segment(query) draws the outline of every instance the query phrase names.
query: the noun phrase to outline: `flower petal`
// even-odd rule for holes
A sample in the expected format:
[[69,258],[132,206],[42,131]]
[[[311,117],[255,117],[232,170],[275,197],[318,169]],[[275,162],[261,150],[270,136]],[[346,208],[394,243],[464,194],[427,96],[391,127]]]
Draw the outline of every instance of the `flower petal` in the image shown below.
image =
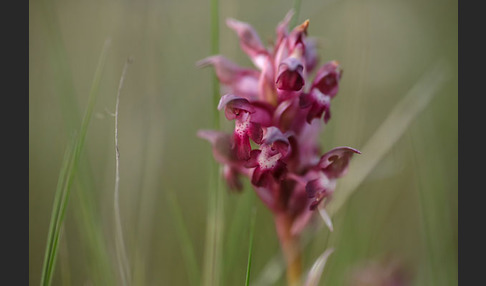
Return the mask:
[[227,95],[222,96],[218,105],[218,110],[220,110],[225,107],[227,107],[232,108],[230,109],[236,108],[244,110],[248,112],[253,112],[253,108],[250,103],[247,99],[233,94],[225,94]]
[[[283,134],[277,127],[271,126],[266,129],[266,132],[262,141],[263,141],[264,146],[261,148],[265,148],[266,152],[265,153],[269,161],[275,161],[271,158],[279,153],[281,157],[278,160],[285,158],[290,151],[290,143],[288,138],[289,134]],[[273,166],[273,162],[271,165]]]
[[308,195],[309,198],[313,198],[317,196],[317,194],[325,191],[326,187],[325,182],[324,184],[320,178],[317,179],[311,180],[306,184],[306,191]]
[[273,177],[277,180],[282,180],[287,172],[287,168],[285,163],[280,160],[278,160],[275,165],[275,166],[272,171],[272,173]]
[[331,178],[338,178],[344,175],[348,168],[349,162],[354,153],[361,154],[359,150],[349,147],[343,146],[345,147],[337,147],[333,149],[326,153],[322,156],[318,165],[320,169],[321,169]]
[[243,111],[249,113],[253,113],[254,109],[250,103],[246,98],[241,97],[231,94],[226,95],[222,96],[218,105],[218,111],[225,107],[225,115],[228,120],[233,120],[240,116],[242,110]]
[[254,186],[258,187],[262,187],[267,185],[268,184],[270,179],[269,176],[270,175],[268,170],[262,170],[258,165],[254,170],[252,175],[251,182]]
[[261,151],[262,150],[255,149],[250,152],[250,158],[246,161],[244,166],[248,168],[253,168],[258,166],[258,156],[260,155]]
[[305,41],[305,55],[304,53],[305,61],[305,68],[307,72],[307,73],[311,73],[317,65],[319,61],[317,50],[317,43],[316,39],[312,38],[306,38]]
[[310,105],[314,103],[314,101],[313,96],[309,93],[302,93],[299,97],[299,106],[302,108],[306,108],[310,106]]
[[228,165],[224,165],[223,170],[223,176],[228,186],[231,190],[241,191],[243,188],[243,186],[240,179],[239,180],[239,175],[238,171],[234,168]]
[[260,73],[256,70],[241,67],[223,56],[219,55],[211,56],[199,61],[196,66],[200,67],[213,66],[217,77],[224,87],[229,88],[228,92],[237,94],[248,99],[256,99],[258,96],[258,82]]
[[263,131],[261,125],[257,123],[252,123],[249,125],[248,134],[249,136],[255,143],[260,144],[262,143],[263,133]]
[[236,150],[236,154],[238,159],[241,160],[248,160],[250,157],[251,145],[247,133],[240,133],[236,131],[235,131],[234,135],[234,139]]
[[259,99],[267,102],[271,104],[276,103],[276,92],[274,84],[274,68],[272,63],[272,59],[268,56],[261,56],[261,72],[258,81],[258,85]]
[[235,151],[233,147],[233,142],[230,134],[212,130],[199,130],[197,133],[198,137],[208,140],[212,144],[214,157],[219,162],[225,164],[233,163],[237,160]]
[[221,55],[214,55],[201,60],[196,63],[197,67],[201,67],[214,66],[216,74],[220,82],[224,84],[230,84],[234,82],[239,77],[245,75],[249,75],[258,76],[258,72],[255,70],[240,67],[235,63],[225,57]]
[[261,60],[260,56],[268,53],[266,49],[262,43],[258,35],[252,26],[247,23],[243,22],[230,18],[226,22],[227,25],[237,33],[240,39],[240,45],[243,51],[248,54],[254,63],[257,67],[261,68]]
[[328,107],[325,111],[325,113],[323,118],[325,123],[327,123],[331,117],[331,112],[329,108]]
[[321,217],[325,223],[328,227],[331,232],[333,232],[333,224],[331,219],[328,213],[326,211],[322,204],[321,207],[318,207],[318,210]]
[[278,46],[284,38],[288,36],[288,26],[294,14],[294,10],[292,8],[286,15],[282,21],[277,25],[276,32],[277,35],[276,44]]
[[339,87],[339,82],[342,75],[342,71],[337,61],[331,61],[322,66],[317,73],[316,77],[313,82],[311,89],[316,88],[323,94],[330,96],[332,98],[338,93]]
[[325,124],[330,118],[330,112],[329,114],[331,97],[328,95],[322,93],[317,89],[312,89],[309,94],[302,94],[299,98],[299,104],[301,108],[305,108],[311,106],[307,114],[306,121],[310,124],[314,118],[321,118],[323,113],[325,112],[324,120]]
[[295,27],[290,34],[288,38],[289,38],[289,49],[291,54],[297,46],[302,45],[305,51],[305,42],[304,40],[307,33],[307,29],[309,25],[309,20],[305,20],[301,25]]
[[254,123],[256,123],[260,124],[265,127],[271,126],[273,122],[272,121],[272,115],[274,111],[274,107],[267,103],[268,102],[260,101],[252,101],[251,104],[253,108],[254,112],[251,115],[250,121]]
[[312,121],[315,118],[321,118],[322,115],[326,109],[326,107],[324,106],[320,106],[316,104],[314,104],[310,109],[307,115],[306,120],[310,125]]
[[271,126],[272,127],[268,127],[265,134],[263,139],[264,143],[268,145],[273,144],[273,143],[278,141],[282,142],[286,144],[289,144],[288,137],[283,134],[277,127]]

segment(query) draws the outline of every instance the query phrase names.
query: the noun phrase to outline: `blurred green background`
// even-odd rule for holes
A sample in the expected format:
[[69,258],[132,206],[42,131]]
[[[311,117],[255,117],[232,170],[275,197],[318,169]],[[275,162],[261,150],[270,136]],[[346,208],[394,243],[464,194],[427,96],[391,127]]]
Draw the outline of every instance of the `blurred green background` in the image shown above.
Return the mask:
[[[205,241],[209,168],[212,158],[209,143],[196,137],[197,130],[212,128],[212,115],[216,107],[212,103],[211,70],[196,68],[195,62],[210,55],[210,1],[115,1],[29,0],[29,233],[29,269],[31,286],[39,284],[53,199],[63,155],[70,139],[79,127],[101,51],[106,38],[112,39],[82,157],[67,209],[53,285],[117,285],[113,220],[113,194],[115,177],[114,120],[115,99],[123,65],[130,55],[134,63],[129,67],[120,99],[119,122],[120,174],[120,203],[124,234],[134,285],[190,285],[199,279],[188,273],[178,230],[181,226],[168,195],[170,191],[179,203],[181,214],[195,251],[199,273],[202,269]],[[332,106],[333,117],[319,138],[324,151],[342,145],[362,148],[395,106],[437,61],[443,60],[449,68],[449,75],[431,102],[415,119],[397,143],[390,149],[334,218],[333,234],[319,222],[309,227],[305,237],[304,265],[306,270],[327,247],[336,248],[324,270],[320,285],[345,285],[360,266],[375,260],[383,264],[396,260],[412,285],[457,285],[457,184],[458,180],[457,69],[458,35],[457,1],[302,0],[299,21],[310,19],[309,34],[319,39],[321,63],[335,59],[343,65],[344,73],[340,91]],[[257,282],[267,262],[279,252],[272,216],[248,187],[243,194],[224,192],[223,271],[222,285],[243,285],[245,280],[250,214],[253,204],[257,209],[251,282]],[[239,47],[237,36],[224,24],[224,18],[231,17],[251,23],[264,41],[273,39],[276,25],[293,6],[293,1],[220,1],[220,52],[244,66],[251,64]],[[285,285],[284,279],[277,277],[275,285]],[[230,130],[232,123],[224,123],[224,130]]]

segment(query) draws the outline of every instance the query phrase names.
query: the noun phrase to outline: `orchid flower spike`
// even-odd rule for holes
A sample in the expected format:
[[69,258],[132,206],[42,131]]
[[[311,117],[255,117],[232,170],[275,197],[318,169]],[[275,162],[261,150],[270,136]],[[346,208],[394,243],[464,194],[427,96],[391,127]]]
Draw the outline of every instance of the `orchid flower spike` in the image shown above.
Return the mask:
[[[320,128],[330,120],[331,102],[337,95],[343,71],[338,61],[329,61],[317,69],[318,59],[316,39],[308,38],[310,21],[308,20],[290,30],[288,26],[293,15],[291,10],[276,27],[276,40],[270,48],[264,45],[255,29],[248,23],[233,19],[226,20],[227,26],[236,33],[241,48],[249,57],[255,67],[243,67],[220,55],[213,55],[197,63],[201,67],[212,66],[224,90],[217,109],[223,112],[227,120],[234,122],[234,128],[232,134],[217,131],[203,130],[197,134],[211,143],[215,159],[223,165],[223,176],[228,186],[232,189],[241,190],[242,184],[240,179],[244,177],[248,178],[260,198],[277,217],[282,217],[292,235],[299,235],[316,211],[318,205],[321,211],[331,199],[339,178],[346,174],[352,157],[360,152],[352,147],[341,147],[335,148],[322,155],[318,141]],[[315,78],[309,78],[310,73],[317,70]]]

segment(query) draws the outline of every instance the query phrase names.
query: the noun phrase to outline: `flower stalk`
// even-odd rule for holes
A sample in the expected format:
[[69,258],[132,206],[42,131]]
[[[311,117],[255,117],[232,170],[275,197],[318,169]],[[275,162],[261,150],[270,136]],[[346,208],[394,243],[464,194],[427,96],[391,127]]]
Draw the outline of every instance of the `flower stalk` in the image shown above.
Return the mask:
[[287,280],[289,286],[299,286],[300,284],[302,272],[302,260],[301,249],[299,243],[299,235],[292,234],[291,230],[292,224],[292,219],[288,217],[285,213],[275,215],[275,223],[282,250],[284,255],[287,267]]

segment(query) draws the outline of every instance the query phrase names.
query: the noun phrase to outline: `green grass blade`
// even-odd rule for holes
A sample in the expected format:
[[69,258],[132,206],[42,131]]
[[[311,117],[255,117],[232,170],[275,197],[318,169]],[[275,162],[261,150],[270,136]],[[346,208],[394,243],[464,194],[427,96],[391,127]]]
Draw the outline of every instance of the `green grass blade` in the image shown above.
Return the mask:
[[241,194],[237,194],[236,207],[232,207],[230,211],[225,215],[229,216],[232,211],[232,217],[228,224],[228,228],[225,233],[227,237],[225,240],[225,256],[223,272],[223,280],[224,284],[233,283],[233,280],[227,281],[235,272],[231,270],[234,269],[236,263],[240,262],[238,252],[243,239],[243,233],[248,223],[246,218],[250,217],[251,207],[254,203],[254,198],[255,196],[254,191],[245,184]]
[[[223,194],[220,177],[221,169],[216,162],[212,159],[208,194],[208,210],[206,234],[206,239],[203,272],[203,285],[208,286],[216,286],[220,285],[222,260],[222,240],[224,223]],[[212,54],[219,54],[219,0],[211,0],[211,50]],[[219,83],[215,73],[213,71],[213,106],[214,110],[213,117],[213,125],[216,130],[220,128],[219,112],[216,107],[219,101]]]
[[78,153],[75,155],[78,157],[83,148],[87,131],[92,115],[96,100],[96,96],[97,96],[101,79],[102,72],[105,64],[106,59],[107,51],[112,40],[107,39],[104,44],[104,45],[95,73],[93,82],[91,86],[88,100],[88,104],[81,124],[79,142],[79,147],[77,150]]
[[48,234],[46,250],[41,279],[41,285],[51,285],[52,281],[59,244],[60,232],[66,209],[71,189],[80,155],[84,145],[84,141],[94,105],[101,77],[101,72],[104,66],[108,46],[108,42],[106,42],[100,57],[96,71],[92,87],[89,96],[87,109],[81,125],[79,134],[70,145],[63,161],[58,181]]
[[438,269],[435,264],[435,254],[433,250],[433,241],[430,228],[431,225],[430,218],[427,214],[428,210],[427,207],[430,206],[427,201],[425,192],[421,183],[421,175],[419,161],[417,157],[417,152],[412,140],[411,140],[411,151],[414,164],[414,168],[418,169],[418,181],[417,185],[418,197],[418,202],[421,218],[422,216],[422,225],[421,223],[422,230],[421,234],[425,246],[425,250],[427,254],[427,258],[426,260],[430,269],[431,276],[429,281],[430,285],[444,285],[437,282],[436,268]]
[[209,286],[212,285],[220,285],[222,261],[222,242],[224,223],[223,195],[223,191],[221,187],[221,182],[219,169],[215,162],[212,162],[212,172],[210,176],[208,203],[209,207],[208,212],[206,234],[205,252],[203,274],[203,285]]
[[67,286],[71,285],[71,266],[69,262],[69,258],[67,242],[66,233],[64,226],[63,226],[61,230],[61,237],[59,254],[60,262],[60,269],[62,285]]
[[54,200],[49,227],[47,244],[45,252],[42,274],[41,281],[41,285],[49,285],[50,281],[51,271],[49,270],[51,267],[51,257],[55,255],[55,251],[54,245],[57,222],[62,204],[63,191],[64,181],[66,177],[66,174],[70,172],[72,159],[74,152],[74,139],[69,145],[65,152],[59,176],[56,190]]
[[252,211],[250,227],[249,246],[248,254],[248,258],[246,276],[246,280],[245,285],[248,286],[250,281],[251,264],[252,260],[252,253],[254,236],[256,219],[256,214],[257,212],[255,206]]
[[179,238],[184,261],[185,261],[186,269],[191,285],[195,286],[200,285],[199,278],[200,277],[199,268],[196,257],[195,251],[188,231],[182,213],[180,205],[175,195],[172,190],[170,190],[165,192],[167,196],[167,201],[169,209],[171,212],[174,219],[174,226],[175,226],[177,235]]
[[442,61],[435,64],[411,89],[396,106],[392,109],[390,113],[367,142],[364,147],[360,149],[362,154],[354,156],[349,168],[348,175],[340,180],[332,202],[329,205],[329,213],[332,217],[342,207],[359,186],[394,145],[402,136],[408,128],[411,123],[428,104],[437,93],[441,87],[450,76],[450,72],[449,67]]

